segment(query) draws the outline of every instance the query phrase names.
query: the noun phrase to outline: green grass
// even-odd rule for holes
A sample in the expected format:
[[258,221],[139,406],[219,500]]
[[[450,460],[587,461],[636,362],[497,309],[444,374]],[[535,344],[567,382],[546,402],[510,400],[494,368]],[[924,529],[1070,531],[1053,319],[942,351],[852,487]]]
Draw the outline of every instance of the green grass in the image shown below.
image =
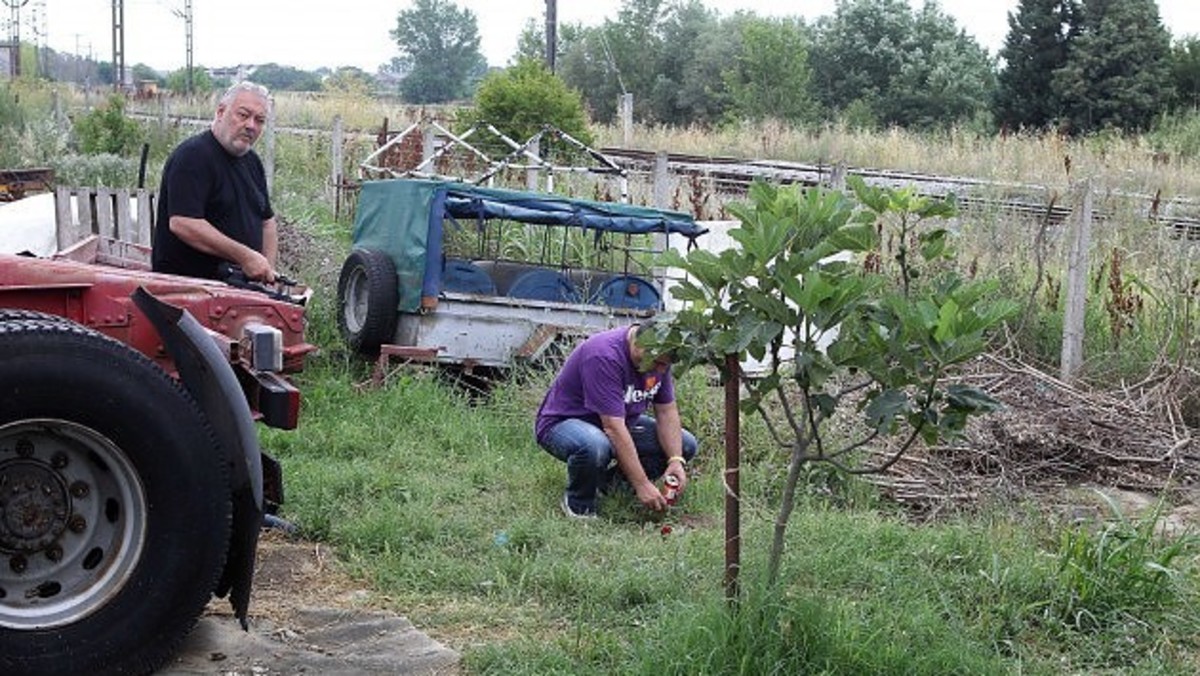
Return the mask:
[[[1122,520],[1119,533],[1061,529],[1034,511],[997,512],[923,526],[873,507],[856,484],[831,497],[808,494],[790,524],[781,584],[768,590],[761,582],[781,476],[770,450],[750,447],[743,479],[742,601],[731,608],[724,597],[724,542],[721,441],[711,421],[721,419],[720,392],[701,378],[685,378],[681,403],[687,423],[701,433],[702,458],[692,466],[697,476],[678,511],[658,520],[621,495],[604,500],[600,520],[582,524],[557,512],[566,470],[532,440],[532,417],[549,376],[535,371],[501,384],[487,397],[474,396],[431,370],[397,369],[380,389],[367,388],[368,365],[333,349],[319,357],[298,381],[305,394],[302,426],[295,432],[264,431],[264,443],[283,463],[288,500],[283,513],[302,527],[304,536],[334,545],[346,569],[369,584],[384,603],[463,654],[468,674],[927,674],[1192,673],[1200,662],[1194,540],[1165,541],[1142,522]],[[1097,610],[1086,627],[1071,619],[1081,603]]]

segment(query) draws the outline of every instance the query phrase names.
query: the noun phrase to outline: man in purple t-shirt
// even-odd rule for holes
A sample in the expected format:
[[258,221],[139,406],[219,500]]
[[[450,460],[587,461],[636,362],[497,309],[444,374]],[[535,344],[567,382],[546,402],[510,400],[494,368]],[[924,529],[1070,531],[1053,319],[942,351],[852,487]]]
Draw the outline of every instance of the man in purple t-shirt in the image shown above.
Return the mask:
[[[588,338],[572,352],[544,398],[536,417],[535,432],[538,445],[567,464],[568,485],[562,500],[562,511],[573,517],[595,517],[598,492],[616,478],[612,472],[619,472],[634,490],[640,503],[655,511],[665,510],[668,504],[654,482],[665,474],[677,478],[680,492],[687,486],[686,464],[696,455],[698,445],[695,436],[682,428],[676,403],[668,355],[654,356],[639,344],[638,337],[648,325],[642,324],[603,331]],[[645,413],[653,405],[654,417]]]

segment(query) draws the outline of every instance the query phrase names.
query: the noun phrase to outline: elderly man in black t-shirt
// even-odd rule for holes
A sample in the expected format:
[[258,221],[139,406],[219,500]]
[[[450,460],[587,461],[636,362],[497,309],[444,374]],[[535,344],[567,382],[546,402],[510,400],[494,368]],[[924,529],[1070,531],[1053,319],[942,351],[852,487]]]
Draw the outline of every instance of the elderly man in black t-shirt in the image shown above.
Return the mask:
[[252,147],[262,133],[271,104],[267,90],[259,85],[244,81],[229,88],[219,100],[210,129],[186,140],[177,147],[164,165],[159,193],[152,262],[155,271],[198,277],[219,278],[218,267],[223,261],[239,266],[247,278],[268,283],[275,281],[278,244],[277,222],[268,196],[264,167]]

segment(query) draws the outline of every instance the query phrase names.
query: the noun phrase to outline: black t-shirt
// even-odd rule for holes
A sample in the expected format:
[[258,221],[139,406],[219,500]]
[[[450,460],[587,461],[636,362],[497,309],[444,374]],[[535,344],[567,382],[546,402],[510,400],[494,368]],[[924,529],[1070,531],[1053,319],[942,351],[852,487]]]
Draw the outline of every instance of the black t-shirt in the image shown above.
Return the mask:
[[169,221],[171,215],[205,219],[227,236],[261,252],[263,243],[263,222],[274,216],[267,192],[264,167],[253,150],[240,157],[228,154],[209,130],[185,140],[177,147],[164,165],[159,192],[151,265],[155,271],[197,277],[216,278],[218,265],[223,259],[198,251],[170,232]]

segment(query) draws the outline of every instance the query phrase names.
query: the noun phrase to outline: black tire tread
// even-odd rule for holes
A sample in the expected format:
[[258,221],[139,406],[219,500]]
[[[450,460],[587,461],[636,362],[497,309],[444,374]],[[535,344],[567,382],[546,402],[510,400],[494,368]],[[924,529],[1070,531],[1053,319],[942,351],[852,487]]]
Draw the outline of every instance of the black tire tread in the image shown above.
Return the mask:
[[[399,297],[398,283],[395,265],[388,255],[369,249],[355,249],[348,256],[341,269],[338,286],[338,326],[344,340],[354,351],[367,356],[376,356],[382,345],[392,341],[397,322],[397,308]],[[347,294],[350,290],[351,281],[355,275],[360,275],[366,280],[368,307],[361,328],[357,331],[347,325],[346,314]]]
[[183,386],[145,356],[118,341],[83,326],[55,316],[18,317],[10,312],[0,323],[0,424],[39,417],[58,418],[93,427],[126,451],[142,478],[146,492],[148,519],[146,549],[127,586],[93,614],[68,625],[42,630],[0,629],[0,674],[83,674],[151,673],[170,659],[200,617],[224,567],[232,521],[229,468],[204,413]]

